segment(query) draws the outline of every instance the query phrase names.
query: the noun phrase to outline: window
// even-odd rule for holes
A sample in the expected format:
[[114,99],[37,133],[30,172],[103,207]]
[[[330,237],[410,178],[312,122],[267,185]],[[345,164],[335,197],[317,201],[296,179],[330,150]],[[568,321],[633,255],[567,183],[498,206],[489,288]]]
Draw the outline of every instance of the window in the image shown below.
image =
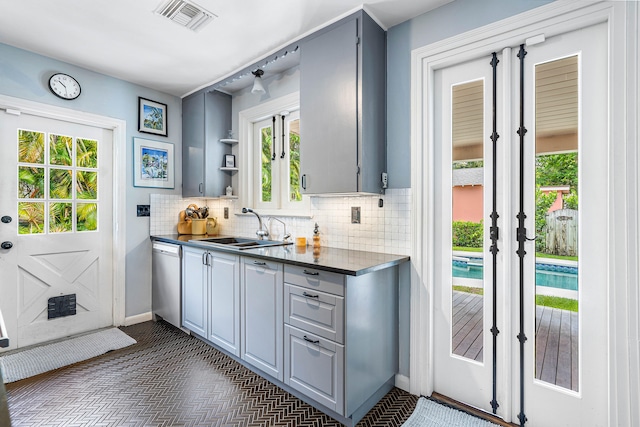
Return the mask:
[[30,130],[18,129],[18,215],[19,219],[18,234],[31,234],[79,232],[97,230],[98,157],[97,153],[98,141]]
[[254,196],[254,205],[259,208],[278,209],[297,209],[296,204],[300,204],[302,197],[300,186],[300,126],[299,112],[285,112],[254,123],[253,128],[254,136],[253,141],[259,145],[256,151],[255,167],[261,172],[255,175],[256,182],[254,186],[257,190]]
[[294,93],[240,112],[239,116],[240,138],[242,146],[241,155],[245,164],[251,165],[242,176],[244,183],[241,188],[242,203],[253,207],[268,215],[283,215],[304,216],[309,215],[310,209],[309,197],[301,194],[300,145],[305,143],[300,137],[299,94]]

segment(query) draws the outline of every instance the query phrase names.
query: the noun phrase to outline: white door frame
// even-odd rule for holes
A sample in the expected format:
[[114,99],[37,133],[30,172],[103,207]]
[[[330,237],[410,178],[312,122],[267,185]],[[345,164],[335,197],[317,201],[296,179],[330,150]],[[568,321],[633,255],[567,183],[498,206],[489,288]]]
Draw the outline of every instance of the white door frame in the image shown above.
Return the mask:
[[[638,425],[640,414],[634,403],[640,396],[637,385],[640,378],[640,350],[637,340],[630,342],[630,336],[640,336],[640,323],[634,314],[639,305],[638,278],[640,274],[637,258],[640,233],[637,222],[639,194],[637,168],[640,163],[638,148],[638,62],[639,8],[637,2],[587,2],[571,0],[560,0],[515,16],[412,51],[411,66],[411,126],[412,248],[410,342],[410,393],[429,396],[433,391],[433,354],[434,338],[433,323],[434,267],[432,263],[434,224],[434,204],[433,147],[436,142],[434,136],[434,71],[480,55],[490,56],[491,52],[523,43],[531,37],[542,34],[548,37],[605,21],[609,29],[609,101],[608,134],[609,218],[606,226],[610,238],[608,244],[608,343],[609,365],[608,400],[610,425]],[[504,355],[511,354],[511,348],[504,348]],[[628,302],[630,297],[635,297],[635,306]],[[500,384],[509,393],[508,384]],[[508,415],[512,408],[504,408]],[[506,104],[504,112],[511,111]]]
[[0,109],[9,110],[40,117],[64,121],[112,130],[113,134],[113,267],[113,298],[112,305],[114,326],[124,325],[125,315],[125,284],[126,240],[126,206],[125,202],[126,182],[126,121],[109,117],[84,112],[3,95],[0,95]]

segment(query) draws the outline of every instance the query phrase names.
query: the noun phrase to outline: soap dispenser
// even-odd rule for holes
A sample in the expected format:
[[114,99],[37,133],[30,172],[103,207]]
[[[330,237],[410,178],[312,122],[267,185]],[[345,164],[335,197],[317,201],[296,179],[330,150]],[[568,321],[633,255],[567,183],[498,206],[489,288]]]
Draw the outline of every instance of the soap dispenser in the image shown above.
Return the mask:
[[320,242],[319,227],[317,223],[315,223],[315,225],[313,233],[313,257],[315,262],[318,262],[320,253]]

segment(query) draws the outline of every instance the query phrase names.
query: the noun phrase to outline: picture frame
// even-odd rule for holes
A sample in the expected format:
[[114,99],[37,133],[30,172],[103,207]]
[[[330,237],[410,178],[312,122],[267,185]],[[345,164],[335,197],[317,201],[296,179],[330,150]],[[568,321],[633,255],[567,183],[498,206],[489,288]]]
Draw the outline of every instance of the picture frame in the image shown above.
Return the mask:
[[138,97],[139,103],[138,108],[139,112],[138,117],[138,132],[148,133],[163,136],[168,136],[167,121],[167,116],[168,112],[166,104],[150,100],[142,97]]
[[133,147],[134,151],[133,156],[134,170],[133,183],[134,187],[144,187],[168,189],[174,189],[175,185],[174,150],[174,144],[166,142],[154,141],[146,139],[133,137]]
[[229,168],[235,168],[236,166],[235,159],[235,155],[229,154],[228,154],[224,156],[224,167]]

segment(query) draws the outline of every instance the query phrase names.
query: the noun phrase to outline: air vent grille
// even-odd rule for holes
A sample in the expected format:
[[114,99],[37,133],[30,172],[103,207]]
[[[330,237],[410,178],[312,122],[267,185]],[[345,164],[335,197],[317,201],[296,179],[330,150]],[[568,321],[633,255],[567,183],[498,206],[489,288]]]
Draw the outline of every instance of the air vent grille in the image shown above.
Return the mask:
[[194,31],[197,31],[210,21],[217,17],[216,15],[191,2],[188,2],[184,0],[170,0],[161,4],[155,12],[165,17],[178,24]]

